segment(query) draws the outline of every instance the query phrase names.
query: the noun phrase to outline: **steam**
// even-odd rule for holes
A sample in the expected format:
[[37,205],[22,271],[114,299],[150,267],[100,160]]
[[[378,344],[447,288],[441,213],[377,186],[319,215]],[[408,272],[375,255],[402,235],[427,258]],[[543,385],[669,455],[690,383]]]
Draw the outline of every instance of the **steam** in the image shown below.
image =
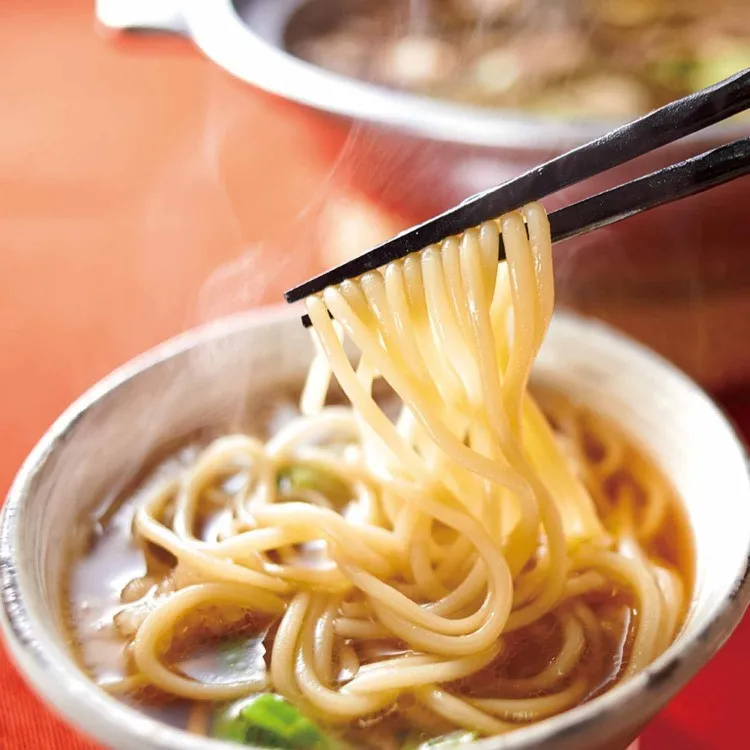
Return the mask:
[[220,166],[223,152],[231,131],[237,127],[217,106],[208,106],[203,147],[204,178],[211,183],[215,199],[222,207],[226,222],[233,227],[236,254],[230,261],[218,264],[209,275],[198,294],[192,323],[201,324],[234,314],[246,312],[259,306],[282,303],[284,290],[321,270],[321,227],[337,197],[343,192],[341,172],[361,138],[361,126],[352,126],[342,147],[305,205],[297,212],[289,217],[279,232],[272,236],[249,242],[245,239],[248,233],[242,218],[249,201],[253,201],[262,193],[264,181],[273,179],[274,175],[260,175],[252,194],[239,195],[232,191]]
[[[417,140],[364,123],[352,124],[343,145],[303,206],[288,217],[272,236],[260,236],[247,220],[248,203],[263,195],[264,184],[274,180],[274,174],[258,174],[256,187],[246,195],[232,186],[226,163],[234,152],[229,146],[256,137],[251,127],[253,107],[268,107],[267,102],[226,77],[223,71],[208,69],[204,81],[205,114],[199,127],[174,134],[175,142],[164,157],[141,209],[144,244],[153,250],[143,261],[150,276],[157,265],[160,275],[202,272],[203,283],[185,310],[185,328],[203,324],[269,304],[282,304],[282,291],[327,267],[361,252],[407,226],[448,208],[466,195],[504,181],[531,165],[482,151],[471,153],[435,142]],[[625,281],[635,283],[645,272],[633,258],[618,229],[605,229],[556,249],[556,274],[562,302],[580,303],[581,277],[591,281],[590,288],[596,293],[597,278],[613,278],[608,269],[615,265]],[[184,206],[195,205],[196,194],[211,208],[211,216],[222,224],[220,261],[186,269],[173,256],[159,252],[162,242],[185,244],[185,264],[194,263],[194,258],[206,258],[207,244],[216,233],[177,232],[172,224],[163,237],[164,214],[172,214],[177,222]],[[692,345],[698,359],[705,356],[706,336],[700,312],[702,294],[701,273],[695,252],[682,254],[681,286],[694,312]],[[408,32],[427,33],[434,31],[433,4],[428,0],[409,0]],[[506,12],[513,4],[512,0],[454,0],[465,4],[474,15],[477,34],[496,12]],[[690,233],[700,228],[700,221],[686,212],[684,223],[673,222],[673,243],[687,246]],[[549,210],[582,197],[578,189],[565,191],[544,202]],[[201,367],[200,357],[206,356],[207,346],[191,365]],[[550,2],[530,4],[548,12]],[[525,3],[516,3],[519,23]],[[249,373],[238,373],[237,378],[251,377]],[[583,304],[585,312],[595,306]]]

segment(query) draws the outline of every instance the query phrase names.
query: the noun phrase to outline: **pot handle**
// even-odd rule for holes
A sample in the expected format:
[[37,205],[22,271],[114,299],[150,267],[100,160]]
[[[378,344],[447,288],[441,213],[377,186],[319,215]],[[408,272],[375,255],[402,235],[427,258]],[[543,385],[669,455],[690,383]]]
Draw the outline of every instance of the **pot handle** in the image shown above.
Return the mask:
[[181,12],[181,0],[96,0],[96,16],[99,22],[108,28],[116,31],[132,29],[150,30],[177,33],[184,33],[186,29]]

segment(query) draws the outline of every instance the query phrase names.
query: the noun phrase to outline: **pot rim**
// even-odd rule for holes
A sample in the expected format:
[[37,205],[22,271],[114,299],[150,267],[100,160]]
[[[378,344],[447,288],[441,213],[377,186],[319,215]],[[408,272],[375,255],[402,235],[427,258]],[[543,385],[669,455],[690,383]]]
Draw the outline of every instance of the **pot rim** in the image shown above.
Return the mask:
[[[570,120],[535,117],[518,110],[482,108],[389,89],[337,74],[300,59],[261,38],[240,17],[232,0],[182,0],[178,3],[181,27],[208,58],[234,76],[271,93],[313,108],[355,121],[364,121],[419,138],[459,145],[491,149],[509,149],[538,154],[561,152],[598,137],[623,124],[617,120],[594,119]],[[747,135],[749,126],[735,123],[723,123],[688,137],[685,141],[706,147]]]

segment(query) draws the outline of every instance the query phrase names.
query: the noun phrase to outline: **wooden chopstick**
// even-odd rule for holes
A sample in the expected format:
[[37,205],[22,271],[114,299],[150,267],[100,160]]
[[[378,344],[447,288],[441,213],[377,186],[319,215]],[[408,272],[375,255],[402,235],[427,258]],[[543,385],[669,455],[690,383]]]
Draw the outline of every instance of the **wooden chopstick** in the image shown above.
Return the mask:
[[364,254],[299,285],[285,293],[286,302],[293,302],[319,292],[327,287],[358,276],[470,228],[577,183],[697,132],[747,109],[750,104],[750,68],[710,87],[665,106],[588,143],[547,162],[499,186],[471,197],[454,208],[401,234]]

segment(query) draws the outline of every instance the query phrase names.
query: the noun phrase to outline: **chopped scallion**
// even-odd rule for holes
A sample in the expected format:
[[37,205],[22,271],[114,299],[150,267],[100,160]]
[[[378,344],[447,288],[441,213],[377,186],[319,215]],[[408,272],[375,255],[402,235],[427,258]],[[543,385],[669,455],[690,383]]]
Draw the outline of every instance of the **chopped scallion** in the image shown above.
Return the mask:
[[286,487],[293,491],[311,490],[320,493],[334,505],[339,505],[348,501],[352,495],[351,490],[346,483],[326,471],[304,464],[295,464],[283,468],[278,476],[278,484],[282,489]]
[[269,693],[255,696],[232,704],[219,715],[214,722],[212,734],[215,738],[267,748],[275,748],[285,750],[333,750],[338,746],[321,731],[319,727],[304,716],[282,697]]

